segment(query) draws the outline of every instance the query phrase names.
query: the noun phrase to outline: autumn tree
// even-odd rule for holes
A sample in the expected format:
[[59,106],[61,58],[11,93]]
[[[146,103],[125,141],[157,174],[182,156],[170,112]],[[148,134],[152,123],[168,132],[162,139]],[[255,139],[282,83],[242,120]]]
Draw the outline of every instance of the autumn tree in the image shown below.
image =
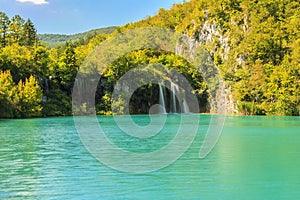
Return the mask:
[[16,15],[11,18],[9,26],[9,45],[16,44],[22,45],[23,27],[25,21],[20,15]]
[[10,71],[4,71],[4,72],[0,70],[0,118],[12,118],[13,116],[13,104],[12,106],[13,95],[12,91],[14,87],[14,83],[12,79],[12,77]]
[[17,111],[19,117],[37,117],[41,116],[42,106],[41,108],[42,95],[42,91],[38,83],[37,79],[32,76],[31,75],[28,79],[26,78],[24,83],[21,79],[17,86],[17,89],[16,89],[18,93],[17,102],[16,102],[18,110]]

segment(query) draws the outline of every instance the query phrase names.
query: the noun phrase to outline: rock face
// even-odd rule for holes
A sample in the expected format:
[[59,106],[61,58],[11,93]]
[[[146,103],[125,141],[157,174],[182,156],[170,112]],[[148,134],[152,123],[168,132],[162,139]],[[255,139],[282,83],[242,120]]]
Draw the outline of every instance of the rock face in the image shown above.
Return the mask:
[[186,33],[181,41],[177,45],[176,50],[176,54],[184,56],[190,58],[189,62],[190,60],[198,68],[207,84],[210,92],[210,108],[211,112],[216,113],[232,113],[236,112],[234,103],[231,92],[231,88],[226,86],[225,82],[220,75],[218,67],[214,64],[213,59],[214,55],[217,53],[220,55],[222,60],[228,59],[230,49],[229,42],[229,35],[222,35],[218,27],[214,22],[209,22],[207,19],[204,24],[199,28],[194,31],[193,37],[188,37]]
[[[200,29],[195,32],[194,36],[199,43],[203,45],[207,45],[212,47],[212,48],[209,53],[212,55],[216,53],[217,52],[219,52],[223,60],[228,58],[228,56],[230,48],[228,41],[229,41],[229,35],[225,36],[222,35],[218,29],[214,22],[212,22],[206,21],[202,27],[200,27]],[[217,44],[219,44],[220,48],[213,47]],[[222,49],[223,49],[223,51],[219,51]]]

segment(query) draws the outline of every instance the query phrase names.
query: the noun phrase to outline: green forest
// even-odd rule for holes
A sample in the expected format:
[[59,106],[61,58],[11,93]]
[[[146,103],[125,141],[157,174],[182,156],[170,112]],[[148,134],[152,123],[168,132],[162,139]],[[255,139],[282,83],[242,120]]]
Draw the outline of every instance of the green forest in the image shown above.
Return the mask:
[[[72,90],[76,75],[85,58],[102,42],[117,34],[136,28],[145,27],[156,27],[169,29],[186,35],[192,38],[208,52],[214,63],[219,69],[231,97],[234,108],[230,114],[249,115],[281,115],[294,116],[300,114],[300,3],[295,0],[213,0],[209,1],[201,0],[192,0],[179,4],[174,4],[170,10],[160,9],[156,15],[115,28],[109,32],[96,33],[91,35],[57,45],[50,44],[40,40],[33,22],[29,19],[25,21],[19,14],[9,18],[6,13],[0,12],[0,118],[20,118],[49,116],[65,116],[72,115]],[[141,64],[160,63],[176,69],[190,81],[202,106],[201,112],[209,112],[208,98],[209,92],[205,83],[196,69],[179,55],[153,49],[142,49],[128,53],[114,61],[102,75],[95,98],[97,114],[111,115],[111,96],[115,82],[130,69]],[[138,109],[138,105],[143,104],[138,97],[146,93],[149,98],[147,105],[155,103],[157,95],[157,85],[148,85],[138,90],[133,99],[132,113],[140,114],[147,112],[147,108]]]
[[70,35],[60,34],[39,34],[38,36],[40,41],[47,43],[47,46],[51,47],[55,47],[56,46],[61,45],[67,42],[75,42],[81,43],[94,37],[99,34],[110,34],[114,32],[116,28],[117,27],[112,26],[112,27],[101,28],[93,30],[87,31],[87,32]]

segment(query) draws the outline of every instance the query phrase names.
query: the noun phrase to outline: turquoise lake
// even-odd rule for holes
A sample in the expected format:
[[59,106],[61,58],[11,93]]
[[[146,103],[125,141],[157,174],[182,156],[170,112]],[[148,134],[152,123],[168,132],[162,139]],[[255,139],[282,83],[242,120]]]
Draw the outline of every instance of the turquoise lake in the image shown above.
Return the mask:
[[[0,120],[0,199],[300,199],[300,117],[226,117],[225,123],[221,137],[211,153],[205,159],[199,159],[199,151],[208,127],[211,115],[200,115],[200,122],[197,135],[189,148],[177,161],[162,169],[147,173],[129,173],[117,171],[106,166],[93,157],[86,149],[79,138],[72,117],[62,118],[53,118],[10,120]],[[115,125],[113,117],[98,117],[99,122],[103,125],[109,139],[121,148],[138,152],[150,152],[167,144],[175,136],[180,120],[180,115],[168,115],[166,126],[162,129],[163,133],[146,141],[142,139],[136,140],[125,134]],[[138,124],[149,124],[149,116],[132,116]]]

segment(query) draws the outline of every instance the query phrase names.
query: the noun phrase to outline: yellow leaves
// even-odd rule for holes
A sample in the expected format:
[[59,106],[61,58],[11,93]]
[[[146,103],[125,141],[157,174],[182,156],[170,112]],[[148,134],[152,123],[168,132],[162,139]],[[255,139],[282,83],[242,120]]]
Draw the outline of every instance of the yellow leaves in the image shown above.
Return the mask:
[[[21,79],[17,85],[14,84],[9,70],[4,72],[0,71],[0,101],[5,102],[6,106],[14,109],[17,117],[36,117],[40,115],[42,109],[41,104],[42,95],[42,91],[38,84],[38,81],[32,76],[31,76],[23,82]],[[2,109],[7,109],[6,107]]]
[[18,88],[19,104],[21,113],[26,117],[35,117],[40,116],[42,108],[41,106],[42,92],[41,88],[39,87],[37,79],[35,78],[31,75],[28,79],[26,78],[24,84],[22,80],[19,81]]
[[265,109],[269,115],[296,115],[299,108],[297,107],[300,103],[299,98],[300,90],[299,79],[300,74],[293,74],[293,68],[290,64],[286,63],[279,66],[274,66],[274,69],[270,75],[267,80],[267,84],[265,84],[265,90],[264,95],[266,99],[262,104]]
[[11,91],[14,85],[10,71],[6,70],[8,71],[1,72],[3,71],[0,71],[0,100],[3,99],[5,100],[6,98],[9,102],[11,98]]
[[19,44],[13,44],[10,46],[4,47],[2,51],[3,54],[6,55],[11,58],[16,58],[15,63],[18,60],[23,59],[27,59],[31,57],[31,53],[29,49],[27,47],[18,45]]

